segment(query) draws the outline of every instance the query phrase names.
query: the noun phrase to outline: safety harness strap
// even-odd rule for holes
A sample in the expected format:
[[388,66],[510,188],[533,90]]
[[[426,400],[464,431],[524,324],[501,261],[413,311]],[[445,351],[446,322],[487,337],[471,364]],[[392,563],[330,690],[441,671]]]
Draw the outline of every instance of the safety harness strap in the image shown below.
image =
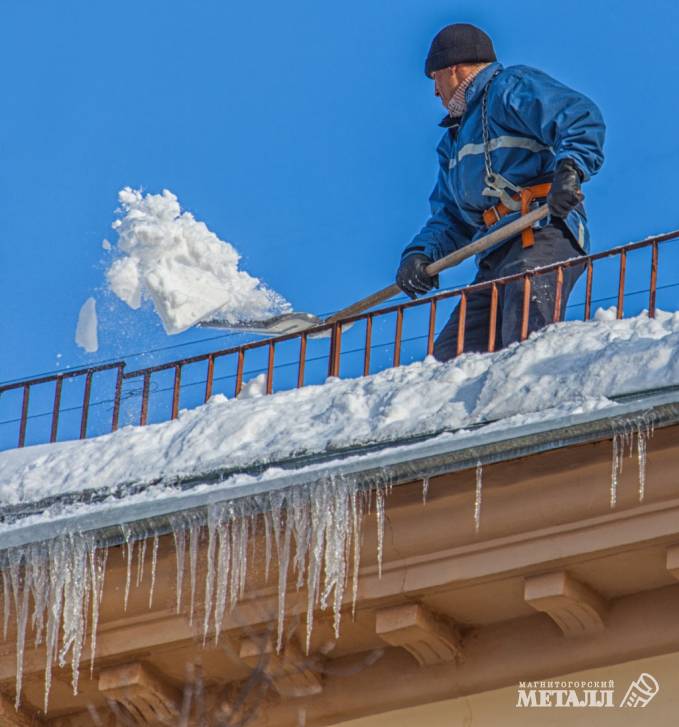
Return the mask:
[[[528,213],[533,202],[547,197],[551,188],[551,183],[544,183],[524,188],[519,192],[512,196],[513,201],[519,203],[521,215],[524,215]],[[506,215],[517,210],[509,207],[502,202],[500,202],[494,206],[483,211],[483,219],[486,226],[490,227],[495,224]],[[522,232],[522,247],[527,248],[534,246],[534,234],[532,228],[528,228]]]

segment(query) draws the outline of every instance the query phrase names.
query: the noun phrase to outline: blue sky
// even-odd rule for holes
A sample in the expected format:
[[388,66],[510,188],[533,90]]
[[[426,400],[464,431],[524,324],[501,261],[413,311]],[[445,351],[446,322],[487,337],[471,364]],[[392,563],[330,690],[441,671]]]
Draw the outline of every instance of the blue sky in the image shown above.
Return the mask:
[[[146,363],[234,341],[204,341],[217,335],[203,329],[168,338],[150,311],[134,314],[101,293],[106,256],[100,242],[111,237],[117,191],[126,184],[156,192],[169,187],[187,209],[242,252],[244,267],[290,299],[297,309],[322,313],[344,306],[392,281],[400,252],[427,216],[427,196],[434,180],[441,108],[421,70],[432,35],[448,22],[466,21],[481,25],[493,38],[502,63],[535,65],[591,96],[602,108],[608,127],[605,168],[585,189],[595,250],[679,227],[674,170],[679,163],[675,67],[679,3],[659,0],[649,4],[571,0],[568,4],[529,0],[513,9],[505,3],[445,2],[438,0],[346,0],[340,4],[305,1],[243,3],[118,0],[114,3],[40,2],[4,3],[0,28],[3,98],[0,128],[2,214],[0,218],[1,381],[179,344],[183,346],[137,358]],[[79,307],[93,293],[100,299],[100,351],[88,355],[73,343]],[[472,277],[470,265],[444,274],[443,285],[460,285]]]

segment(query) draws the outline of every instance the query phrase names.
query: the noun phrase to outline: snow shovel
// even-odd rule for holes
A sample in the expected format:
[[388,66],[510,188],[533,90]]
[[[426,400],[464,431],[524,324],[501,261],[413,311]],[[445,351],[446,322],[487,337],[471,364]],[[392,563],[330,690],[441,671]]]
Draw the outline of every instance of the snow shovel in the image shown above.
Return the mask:
[[[268,336],[277,336],[299,332],[355,315],[363,312],[382,302],[386,301],[401,292],[400,288],[394,283],[385,288],[364,298],[324,319],[310,313],[300,312],[292,312],[274,316],[264,320],[233,323],[212,319],[199,322],[200,327],[228,329]],[[428,265],[425,271],[432,276],[443,270],[454,266],[469,258],[517,235],[548,215],[550,208],[545,204],[526,214],[514,221],[482,237],[470,244]]]

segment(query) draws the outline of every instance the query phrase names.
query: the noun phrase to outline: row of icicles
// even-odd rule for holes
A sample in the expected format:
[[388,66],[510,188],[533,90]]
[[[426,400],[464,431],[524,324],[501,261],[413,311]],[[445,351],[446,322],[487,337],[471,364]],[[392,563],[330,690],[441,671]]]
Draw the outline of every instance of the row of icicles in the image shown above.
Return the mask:
[[[170,520],[176,555],[176,611],[187,610],[190,624],[194,624],[196,613],[199,543],[205,548],[204,608],[199,626],[204,644],[211,638],[218,642],[226,612],[234,609],[244,594],[249,562],[256,537],[263,536],[265,579],[268,583],[273,559],[278,570],[277,649],[283,645],[285,617],[285,601],[289,578],[294,579],[295,588],[307,590],[306,643],[308,651],[313,625],[314,608],[332,609],[335,634],[339,636],[341,610],[346,588],[351,584],[352,614],[356,607],[363,518],[374,510],[376,516],[378,573],[381,577],[384,525],[384,503],[391,486],[384,478],[359,484],[356,478],[333,476],[308,485],[208,506],[206,514],[175,514]],[[44,711],[47,712],[54,663],[64,668],[70,660],[73,693],[77,695],[80,666],[89,632],[90,677],[94,668],[97,632],[108,552],[107,546],[98,544],[94,533],[69,533],[51,540],[9,549],[3,555],[2,581],[3,633],[6,641],[12,611],[16,619],[16,708],[20,707],[28,624],[32,627],[34,647],[45,645]],[[126,571],[124,605],[126,611],[131,587],[141,585],[150,551],[148,608],[153,606],[159,538],[137,527],[121,526]],[[183,604],[184,578],[188,578],[188,604]]]
[[[199,542],[205,543],[204,611],[199,625],[204,645],[211,637],[217,644],[226,612],[232,612],[243,595],[255,536],[264,535],[264,578],[268,582],[274,556],[278,573],[277,649],[283,644],[286,593],[291,575],[296,589],[307,589],[306,646],[309,650],[315,608],[332,609],[335,635],[339,637],[341,611],[346,589],[350,585],[353,616],[357,599],[362,525],[365,515],[375,510],[377,533],[377,568],[381,577],[386,498],[391,486],[385,479],[359,483],[355,478],[332,476],[310,485],[207,506],[207,517],[180,513],[170,519],[176,554],[176,613],[187,607],[190,625],[194,623],[196,606]],[[30,621],[35,647],[45,644],[44,712],[47,712],[53,665],[66,666],[70,659],[73,692],[77,695],[80,664],[85,648],[89,622],[90,676],[94,668],[97,632],[108,552],[107,546],[98,544],[94,533],[71,533],[47,541],[6,550],[2,572],[3,635],[6,641],[11,611],[16,621],[16,708],[20,706],[30,601],[33,605]],[[150,547],[148,608],[153,606],[159,537],[130,526],[121,526],[126,570],[124,605],[126,611],[136,562],[135,586],[141,586]],[[618,483],[625,451],[631,453],[636,438],[639,473],[639,501],[644,499],[646,476],[646,442],[653,432],[652,422],[643,420],[614,433],[610,497],[611,509],[616,505]],[[477,462],[473,516],[475,532],[480,530],[482,498],[482,463]],[[429,477],[422,480],[422,502],[427,502]],[[188,604],[183,604],[184,580],[188,572]]]

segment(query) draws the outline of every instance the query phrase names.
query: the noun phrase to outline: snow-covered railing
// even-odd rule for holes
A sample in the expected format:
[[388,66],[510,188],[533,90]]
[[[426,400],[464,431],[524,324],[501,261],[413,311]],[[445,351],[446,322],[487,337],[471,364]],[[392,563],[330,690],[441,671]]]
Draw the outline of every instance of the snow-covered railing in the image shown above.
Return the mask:
[[[679,230],[584,257],[580,257],[516,275],[448,291],[413,301],[406,301],[302,332],[253,342],[127,372],[123,361],[0,385],[0,448],[94,436],[118,429],[119,424],[143,424],[177,418],[180,409],[200,405],[216,393],[234,396],[261,394],[323,382],[326,377],[356,377],[417,360],[432,353],[436,333],[447,318],[449,309],[459,302],[460,310],[456,354],[464,354],[466,311],[468,296],[490,288],[491,302],[488,351],[494,351],[500,288],[510,283],[521,282],[523,289],[521,340],[527,336],[531,292],[537,277],[555,274],[557,289],[552,320],[561,321],[563,270],[573,266],[584,266],[579,285],[583,301],[570,304],[569,312],[582,306],[582,315],[574,316],[589,321],[593,304],[613,299],[617,318],[625,317],[625,298],[642,295],[650,317],[654,317],[658,292],[673,285],[659,285],[659,244],[679,239]],[[638,251],[645,256],[642,264],[628,265],[630,255]],[[29,406],[37,398],[45,411],[32,414]],[[70,384],[70,400],[64,405],[64,383]],[[617,271],[605,270],[607,261],[617,261]],[[605,297],[596,299],[593,292],[597,282]],[[676,309],[672,301],[663,301],[664,309]],[[92,422],[92,407],[98,406],[96,422]],[[157,394],[171,391],[170,400]],[[630,284],[644,288],[629,291]],[[14,437],[6,429],[15,426]],[[190,370],[194,375],[191,380],[185,376]],[[233,381],[227,389],[223,382]]]

